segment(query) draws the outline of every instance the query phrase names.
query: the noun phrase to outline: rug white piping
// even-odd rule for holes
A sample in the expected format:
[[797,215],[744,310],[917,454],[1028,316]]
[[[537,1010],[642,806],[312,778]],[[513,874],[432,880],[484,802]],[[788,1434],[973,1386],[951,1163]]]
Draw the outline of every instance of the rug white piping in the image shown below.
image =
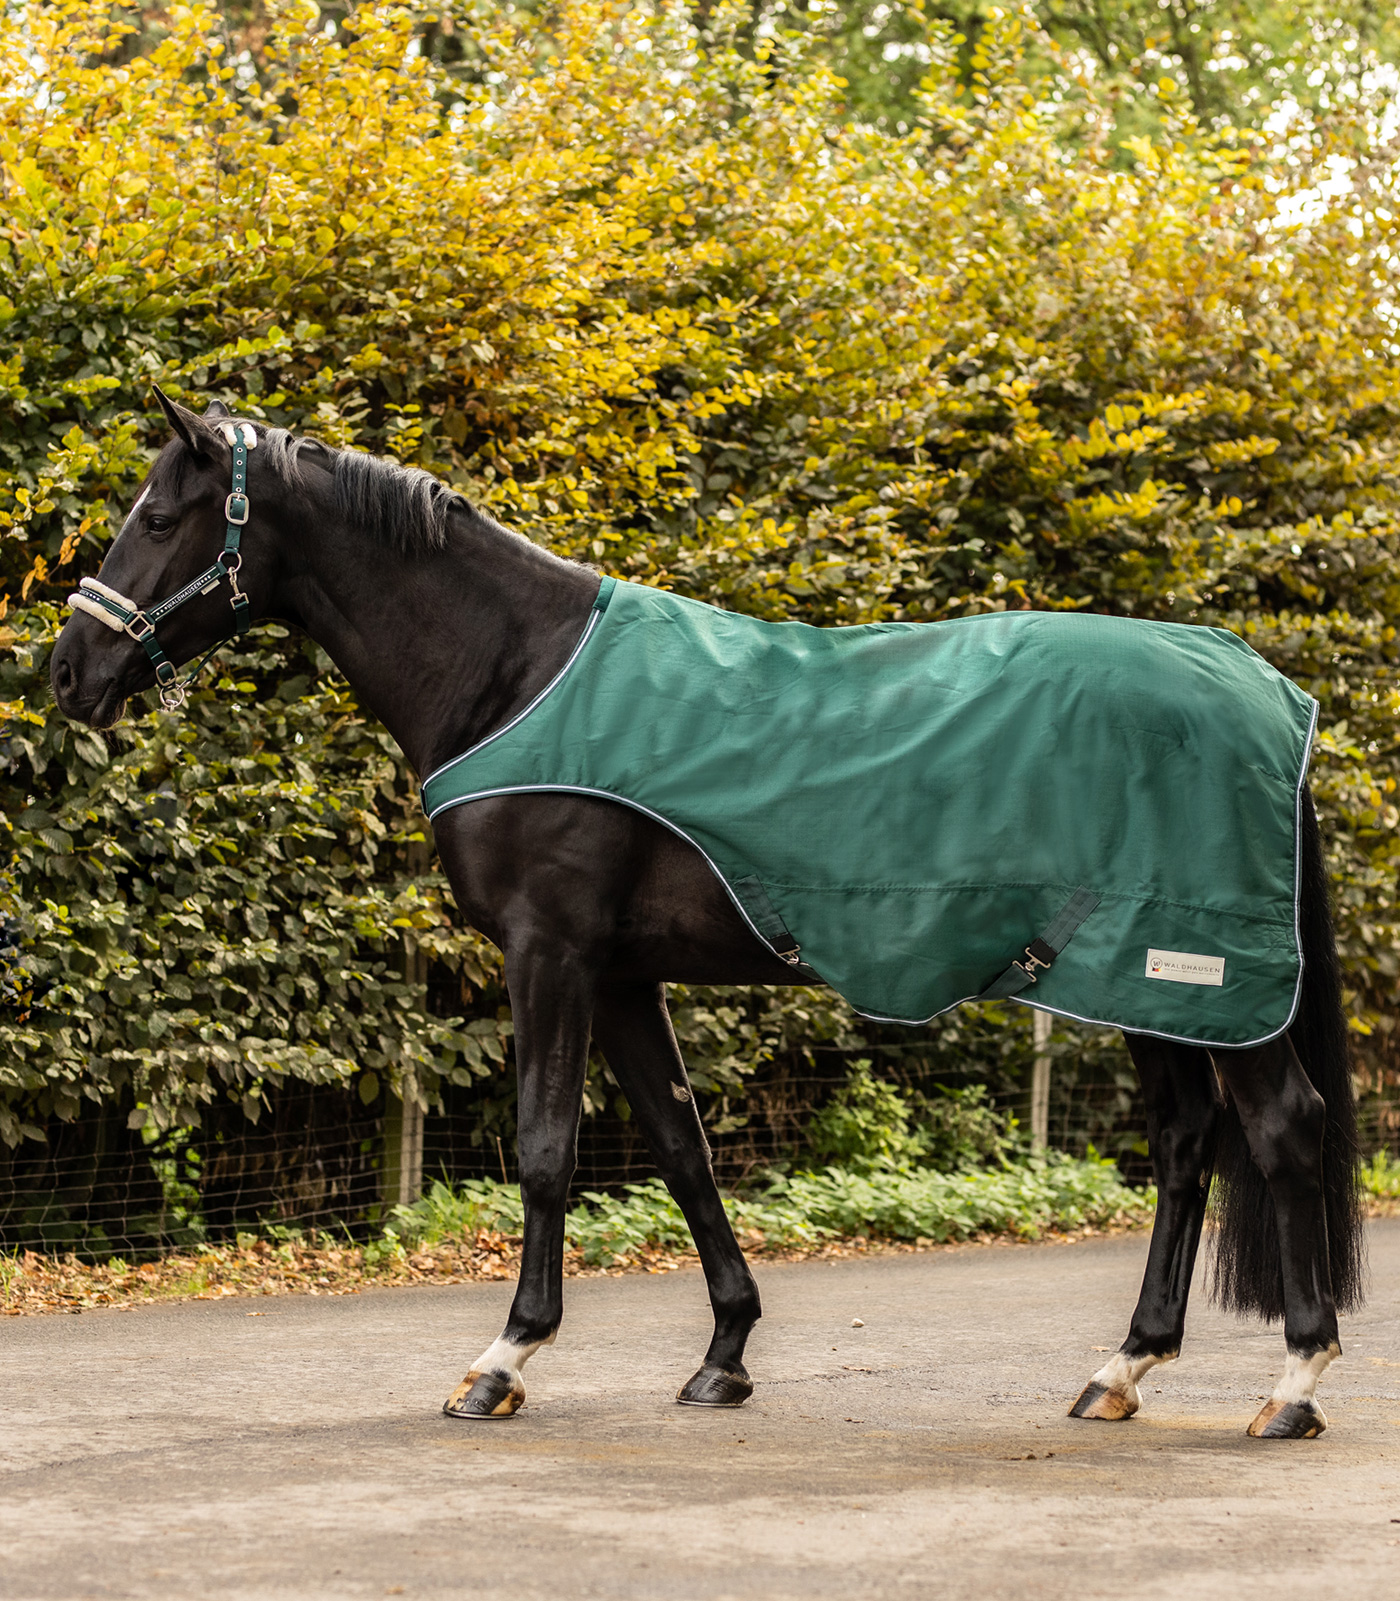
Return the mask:
[[559,685],[569,672],[602,618],[603,613],[595,608],[590,615],[590,619],[568,658],[553,679],[518,713],[501,727],[461,754],[431,772],[422,782],[421,789],[462,762],[473,756],[507,733],[536,710]]

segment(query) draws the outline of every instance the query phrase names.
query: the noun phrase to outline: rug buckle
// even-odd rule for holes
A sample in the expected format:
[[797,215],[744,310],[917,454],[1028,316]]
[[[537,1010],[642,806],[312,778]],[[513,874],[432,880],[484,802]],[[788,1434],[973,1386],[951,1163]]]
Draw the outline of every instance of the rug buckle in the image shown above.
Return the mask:
[[1053,948],[1038,936],[1024,949],[1024,959],[1013,964],[1027,975],[1031,983],[1039,982],[1037,970],[1045,970],[1052,966],[1057,954]]

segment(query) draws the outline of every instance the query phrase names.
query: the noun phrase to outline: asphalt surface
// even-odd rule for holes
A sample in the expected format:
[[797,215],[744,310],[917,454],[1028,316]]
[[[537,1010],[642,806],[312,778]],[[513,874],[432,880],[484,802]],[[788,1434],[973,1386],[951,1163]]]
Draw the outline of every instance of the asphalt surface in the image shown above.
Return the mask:
[[678,1408],[670,1398],[701,1357],[709,1328],[703,1281],[693,1273],[570,1282],[561,1341],[529,1364],[527,1406],[513,1421],[464,1423],[441,1418],[439,1404],[504,1321],[508,1284],[210,1303],[0,1321],[0,1597],[378,1597],[385,1596],[716,1601],[889,1597],[1345,1598],[1400,1596],[1400,1219],[1371,1228],[1372,1301],[1343,1326],[1345,1353],[1319,1392],[1332,1427],[1316,1442],[1251,1442],[1243,1432],[1282,1364],[1281,1336],[1194,1305],[1183,1359],[1147,1377],[1143,1413],[1125,1424],[1071,1422],[1064,1410],[1125,1330],[1145,1254],[1146,1237],[770,1266],[759,1270],[767,1313],[749,1348],[756,1396],[736,1414]]

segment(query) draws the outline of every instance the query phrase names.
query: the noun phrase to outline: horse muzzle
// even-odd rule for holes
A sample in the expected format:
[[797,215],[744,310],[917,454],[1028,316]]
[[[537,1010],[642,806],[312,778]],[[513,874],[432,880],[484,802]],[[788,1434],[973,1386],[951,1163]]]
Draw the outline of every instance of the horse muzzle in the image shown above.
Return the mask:
[[[113,726],[124,715],[128,690],[124,686],[134,663],[119,660],[127,651],[95,626],[74,617],[64,626],[55,645],[50,664],[50,681],[56,704],[65,717],[101,730]],[[87,639],[89,633],[99,637]]]

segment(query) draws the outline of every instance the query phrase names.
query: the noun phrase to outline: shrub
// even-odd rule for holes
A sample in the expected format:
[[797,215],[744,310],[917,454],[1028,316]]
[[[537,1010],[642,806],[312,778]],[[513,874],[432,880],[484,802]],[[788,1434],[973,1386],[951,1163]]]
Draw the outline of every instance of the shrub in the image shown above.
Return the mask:
[[[725,1209],[740,1236],[767,1248],[807,1248],[829,1239],[856,1236],[943,1243],[988,1233],[1035,1238],[1052,1229],[1065,1230],[1147,1220],[1155,1204],[1155,1191],[1125,1185],[1114,1164],[1092,1154],[1080,1160],[1053,1154],[1006,1165],[997,1170],[944,1174],[930,1171],[858,1170],[834,1166],[820,1173],[769,1174],[747,1193],[725,1196]],[[633,1259],[648,1249],[689,1250],[693,1244],[681,1211],[659,1179],[627,1185],[622,1196],[586,1191],[568,1213],[565,1241],[594,1265]],[[470,1181],[456,1189],[437,1181],[414,1206],[397,1208],[384,1237],[407,1246],[467,1238],[482,1229],[518,1235],[522,1217],[518,1187],[487,1179]]]
[[947,1173],[997,1163],[1016,1147],[1015,1119],[1009,1119],[988,1103],[986,1086],[977,1083],[960,1089],[937,1085],[932,1097],[907,1094],[892,1083],[873,1077],[869,1058],[855,1061],[845,1083],[808,1122],[803,1155],[862,1173],[921,1164]]
[[858,1171],[920,1160],[928,1145],[922,1130],[911,1130],[912,1111],[906,1097],[892,1084],[872,1077],[869,1058],[855,1061],[846,1082],[810,1120],[807,1132],[808,1149],[814,1159],[852,1167]]
[[[95,561],[158,443],[148,382],[438,471],[529,536],[618,573],[764,616],[826,623],[954,617],[1010,607],[1085,608],[1234,629],[1323,702],[1314,784],[1328,825],[1351,1015],[1372,1077],[1387,1070],[1397,959],[1396,419],[1396,167],[1381,158],[1379,103],[1274,135],[1200,130],[1163,87],[1161,133],[1110,151],[1106,104],[1024,81],[1025,23],[1002,15],[980,32],[966,84],[949,34],[932,29],[921,125],[901,134],[847,120],[839,82],[793,35],[753,41],[747,8],[721,0],[700,27],[680,6],[563,0],[542,20],[507,8],[364,4],[328,31],[294,0],[274,6],[240,50],[210,0],[173,9],[137,46],[106,7],[37,0],[0,17],[0,577],[10,586],[3,805],[16,849],[9,903],[42,1004],[0,1024],[0,1136],[13,1141],[27,1120],[135,1085],[138,1115],[175,1121],[212,1093],[249,1097],[276,1074],[345,1076],[365,1067],[415,1094],[497,1063],[506,1033],[495,953],[449,926],[444,887],[423,862],[410,773],[311,651],[267,633],[176,726],[151,712],[108,743],[54,721],[42,688],[53,603]],[[726,1093],[775,1050],[861,1040],[844,1008],[813,990],[773,998],[706,992],[680,998],[701,1085]],[[404,941],[458,970],[462,1024],[430,1019],[401,982]],[[256,861],[258,828],[295,862],[293,875]]]

